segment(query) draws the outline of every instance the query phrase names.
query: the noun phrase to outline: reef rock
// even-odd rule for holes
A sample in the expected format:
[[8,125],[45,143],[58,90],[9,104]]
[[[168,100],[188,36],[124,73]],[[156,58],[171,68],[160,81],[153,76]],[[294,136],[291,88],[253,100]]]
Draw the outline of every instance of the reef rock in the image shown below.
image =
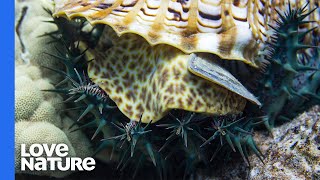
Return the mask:
[[[56,48],[60,49],[58,42],[53,42],[53,39],[49,36],[43,36],[46,34],[57,30],[57,26],[49,21],[52,21],[52,17],[47,11],[53,11],[53,2],[49,0],[16,0],[15,3],[15,56],[16,64],[31,64],[36,66],[57,67],[62,66],[56,59],[45,53],[53,54],[57,54]],[[52,79],[58,79],[57,75],[51,71],[44,68],[40,70],[44,73],[41,75],[45,77],[54,76]]]
[[42,66],[58,68],[62,65],[55,59],[45,53],[56,54],[58,45],[51,37],[41,35],[57,30],[56,25],[46,22],[52,20],[51,15],[46,10],[53,10],[53,3],[49,0],[15,0],[15,7],[15,74],[15,163],[16,173],[23,173],[43,176],[60,177],[64,177],[73,172],[67,171],[33,171],[35,172],[27,171],[21,172],[20,169],[20,147],[22,143],[28,146],[35,143],[41,143],[52,144],[63,143],[69,145],[69,155],[83,158],[93,155],[92,144],[83,132],[79,131],[71,133],[69,128],[74,121],[60,111],[64,108],[62,97],[56,93],[41,91],[47,89],[54,89],[53,83],[59,82],[60,76],[45,68],[39,68]]
[[252,166],[249,179],[257,180],[264,179],[274,179],[289,180],[293,179],[298,180],[309,179],[311,180],[320,179],[320,106],[316,106],[308,112],[302,114],[291,122],[289,122],[279,127],[273,128],[273,137],[265,133],[260,133],[256,135],[256,141],[265,155],[264,166],[256,156],[250,156]]
[[315,106],[308,111],[295,118],[295,119],[280,126],[276,127],[272,130],[272,136],[265,130],[255,132],[255,141],[264,155],[264,163],[261,162],[258,157],[253,154],[249,156],[250,163],[250,167],[247,167],[239,154],[232,154],[232,158],[227,159],[215,166],[211,172],[206,172],[199,170],[195,179],[226,180],[241,180],[245,179],[254,180],[320,180],[320,106]]
[[26,144],[26,148],[35,143],[42,144],[56,144],[63,143],[68,145],[70,157],[74,156],[84,158],[92,155],[91,143],[87,137],[80,131],[78,131],[71,133],[69,128],[74,121],[63,114],[59,113],[63,108],[62,97],[55,93],[41,91],[45,89],[53,89],[54,87],[47,78],[43,78],[42,74],[39,68],[35,66],[24,64],[16,65],[15,80],[15,158],[15,163],[16,173],[24,173],[44,176],[63,177],[69,175],[72,171],[28,171],[20,172],[20,153],[21,155],[20,148],[21,144]]

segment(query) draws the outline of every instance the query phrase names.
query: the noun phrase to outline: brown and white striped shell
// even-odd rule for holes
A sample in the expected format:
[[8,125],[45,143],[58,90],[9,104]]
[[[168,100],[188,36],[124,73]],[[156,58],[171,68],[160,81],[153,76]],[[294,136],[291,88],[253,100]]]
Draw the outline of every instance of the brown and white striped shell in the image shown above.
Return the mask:
[[257,47],[259,40],[265,40],[265,35],[268,9],[269,1],[263,0],[100,0],[87,1],[69,0],[56,0],[56,7],[55,16],[66,15],[71,18],[81,16],[85,17],[92,23],[102,23],[111,26],[116,32],[119,35],[126,33],[135,33],[146,39],[151,45],[160,44],[168,44],[180,49],[186,53],[199,52],[208,52],[218,55],[224,59],[229,59],[240,60],[255,65],[254,58],[257,52]]

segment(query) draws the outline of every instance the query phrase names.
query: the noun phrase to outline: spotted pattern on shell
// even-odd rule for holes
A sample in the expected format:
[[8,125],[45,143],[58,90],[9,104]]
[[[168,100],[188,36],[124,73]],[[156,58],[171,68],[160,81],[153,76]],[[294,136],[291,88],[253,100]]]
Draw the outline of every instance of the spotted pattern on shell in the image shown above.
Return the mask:
[[[98,83],[115,102],[121,111],[128,117],[137,121],[143,113],[142,122],[157,121],[167,114],[170,109],[182,109],[197,112],[202,112],[214,114],[239,113],[244,107],[246,103],[245,99],[230,91],[214,83],[190,73],[187,68],[189,55],[184,53],[180,50],[171,46],[163,44],[157,45],[152,47],[140,36],[133,34],[126,34],[119,38],[112,29],[107,28],[102,36],[98,45],[94,50],[89,50],[87,56],[96,59],[91,63],[89,63],[88,74],[94,82]],[[107,50],[103,50],[105,41],[112,39],[113,47]]]

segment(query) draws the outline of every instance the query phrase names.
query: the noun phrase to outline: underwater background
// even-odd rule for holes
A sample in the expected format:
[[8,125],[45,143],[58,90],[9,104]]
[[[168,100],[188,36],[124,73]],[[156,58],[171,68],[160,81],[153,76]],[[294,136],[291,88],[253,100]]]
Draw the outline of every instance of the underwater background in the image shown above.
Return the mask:
[[[113,47],[112,42],[102,39],[108,37],[102,33],[111,31],[99,24],[92,27],[84,17],[75,17],[72,21],[62,17],[52,17],[55,11],[54,2],[47,0],[15,0],[15,9],[15,150],[16,179],[44,179],[48,178],[79,179],[204,179],[320,179],[320,109],[319,34],[319,21],[320,11],[318,1],[292,1],[290,5],[287,1],[271,1],[279,7],[278,12],[273,11],[276,20],[269,23],[268,39],[259,53],[259,68],[244,67],[239,63],[228,63],[220,59],[219,65],[232,73],[261,103],[260,107],[253,103],[243,103],[239,100],[239,110],[243,106],[242,113],[217,116],[174,109],[155,123],[149,123],[130,120],[109,96],[102,87],[104,86],[92,81],[89,66],[91,59],[100,59],[91,52],[102,52]],[[64,143],[71,147],[70,156],[84,157],[93,156],[98,160],[95,170],[91,172],[65,172],[57,171],[35,172],[20,172],[20,143]]]

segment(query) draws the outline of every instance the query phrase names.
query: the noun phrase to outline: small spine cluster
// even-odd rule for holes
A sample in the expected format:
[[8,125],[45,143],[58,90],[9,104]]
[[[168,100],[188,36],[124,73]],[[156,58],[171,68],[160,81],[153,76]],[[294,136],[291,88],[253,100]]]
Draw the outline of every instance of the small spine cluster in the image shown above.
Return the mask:
[[[319,47],[317,46],[304,44],[303,41],[306,35],[314,31],[317,27],[312,28],[302,33],[299,26],[311,23],[313,22],[303,20],[316,10],[316,8],[308,12],[305,12],[308,4],[301,8],[292,10],[289,3],[289,9],[284,13],[277,11],[279,19],[275,21],[276,25],[268,25],[275,31],[268,42],[268,49],[269,51],[266,60],[263,78],[260,79],[259,84],[259,88],[257,88],[256,93],[259,97],[259,100],[263,103],[264,123],[270,131],[275,125],[276,121],[280,122],[287,121],[294,117],[310,106],[319,103],[320,96],[319,89],[320,82],[319,79],[320,74],[319,71]],[[312,56],[305,56],[306,52],[312,52]],[[301,76],[308,76],[305,78],[301,79]],[[304,62],[305,61],[308,57],[308,63]]]

